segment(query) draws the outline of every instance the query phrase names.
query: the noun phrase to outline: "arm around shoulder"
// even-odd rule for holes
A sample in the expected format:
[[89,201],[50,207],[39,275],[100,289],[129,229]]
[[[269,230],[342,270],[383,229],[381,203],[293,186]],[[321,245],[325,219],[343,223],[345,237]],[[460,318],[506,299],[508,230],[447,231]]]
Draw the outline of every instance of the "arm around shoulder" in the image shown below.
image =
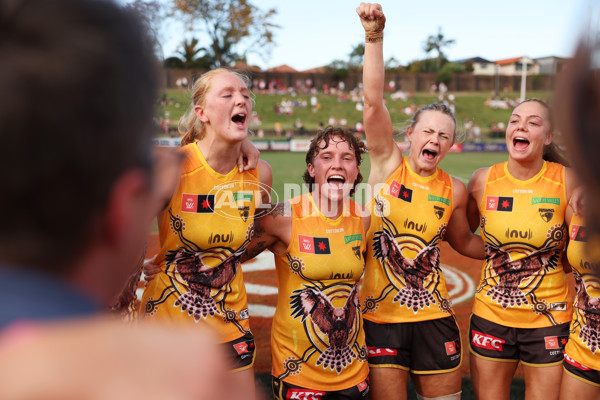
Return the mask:
[[449,222],[446,234],[446,239],[454,249],[463,255],[473,258],[482,259],[485,257],[484,246],[481,236],[473,234],[466,214],[467,210],[468,194],[464,184],[456,178],[453,178],[453,206],[452,215]]

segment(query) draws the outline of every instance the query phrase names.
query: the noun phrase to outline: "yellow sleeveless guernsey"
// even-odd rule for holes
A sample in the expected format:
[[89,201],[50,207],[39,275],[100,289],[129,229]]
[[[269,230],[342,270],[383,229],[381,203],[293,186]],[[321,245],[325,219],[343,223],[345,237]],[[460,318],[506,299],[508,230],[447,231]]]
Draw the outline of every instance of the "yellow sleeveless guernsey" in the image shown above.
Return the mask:
[[142,302],[144,309],[143,318],[159,318],[176,322],[207,323],[217,332],[220,341],[227,342],[236,339],[249,332],[247,298],[240,265],[240,259],[252,236],[256,196],[260,196],[258,190],[258,170],[239,173],[237,167],[225,175],[219,174],[208,165],[196,143],[191,143],[179,150],[185,155],[179,184],[168,206],[158,217],[161,249],[155,261],[161,265],[161,271],[144,291]]
[[364,310],[364,318],[375,323],[393,323],[414,322],[444,318],[453,314],[444,278],[439,265],[439,242],[443,239],[453,208],[453,185],[451,176],[438,168],[431,176],[421,177],[411,169],[405,157],[400,166],[391,174],[382,188],[370,203],[371,222],[368,234],[368,242],[365,275],[362,285],[360,295]]
[[570,240],[567,251],[567,256],[573,270],[577,295],[574,302],[574,311],[570,329],[570,337],[565,349],[567,362],[574,361],[590,369],[600,370],[600,263],[592,261],[586,257],[584,248],[587,238],[583,219],[579,216],[573,215],[570,227]]
[[354,212],[354,201],[345,207],[342,215],[335,220],[324,217],[314,203],[311,195],[307,194],[290,200],[292,207],[292,231],[290,243],[285,254],[275,255],[279,292],[276,310],[273,320],[271,340],[272,356],[272,375],[286,382],[309,389],[329,391],[343,390],[359,384],[367,378],[368,370],[366,347],[357,290],[357,283],[363,273],[364,263],[363,254],[365,247],[363,222],[361,217]]
[[510,176],[506,162],[489,168],[482,200],[479,206],[481,235],[486,247],[486,256],[480,282],[476,294],[473,313],[483,318],[505,326],[521,328],[535,328],[567,323],[571,317],[571,306],[565,274],[561,261],[566,231],[564,216],[567,204],[565,180],[565,168],[560,164],[545,162],[538,174],[524,182]]

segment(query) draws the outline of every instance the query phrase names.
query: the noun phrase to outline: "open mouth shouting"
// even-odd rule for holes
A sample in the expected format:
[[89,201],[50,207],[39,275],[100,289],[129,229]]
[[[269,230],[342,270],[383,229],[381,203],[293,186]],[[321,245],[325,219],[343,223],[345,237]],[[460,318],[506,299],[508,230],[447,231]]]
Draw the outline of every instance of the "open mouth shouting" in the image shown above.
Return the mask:
[[241,112],[234,115],[231,119],[234,124],[239,128],[242,129],[245,127],[245,123],[247,118],[247,114],[245,112]]
[[529,140],[524,137],[520,136],[515,136],[512,141],[513,147],[516,151],[524,151],[528,148],[530,143]]
[[423,158],[427,161],[432,162],[434,161],[438,154],[438,152],[434,150],[430,149],[424,149],[422,152],[422,154]]
[[346,180],[343,176],[338,174],[334,174],[327,178],[327,183],[333,187],[339,189],[343,189]]

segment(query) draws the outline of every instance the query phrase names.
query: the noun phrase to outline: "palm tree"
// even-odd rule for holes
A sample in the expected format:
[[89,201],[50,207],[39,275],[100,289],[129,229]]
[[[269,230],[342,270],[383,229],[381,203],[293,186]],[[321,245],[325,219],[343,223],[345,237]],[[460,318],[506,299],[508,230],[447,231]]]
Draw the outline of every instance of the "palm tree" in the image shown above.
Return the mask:
[[427,54],[434,50],[438,51],[437,52],[436,69],[439,73],[441,65],[441,61],[444,56],[442,49],[451,45],[455,43],[455,39],[445,39],[440,26],[438,27],[438,31],[437,35],[430,35],[427,40],[424,44],[424,49]]
[[184,68],[191,68],[195,67],[199,59],[199,55],[201,52],[206,53],[206,49],[202,47],[198,47],[199,43],[198,39],[194,38],[188,40],[184,40],[182,44],[181,49],[176,52],[182,56]]

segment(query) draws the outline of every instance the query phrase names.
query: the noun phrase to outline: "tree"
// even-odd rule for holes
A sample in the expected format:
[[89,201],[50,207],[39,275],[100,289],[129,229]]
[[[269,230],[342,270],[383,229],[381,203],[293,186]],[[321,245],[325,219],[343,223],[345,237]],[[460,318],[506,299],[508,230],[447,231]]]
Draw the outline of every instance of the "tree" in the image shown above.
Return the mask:
[[441,66],[444,55],[442,49],[450,46],[455,43],[455,39],[445,39],[440,26],[438,27],[438,31],[437,35],[430,35],[424,44],[424,49],[427,54],[434,50],[437,52],[436,73],[440,71]]
[[436,78],[436,83],[444,82],[447,86],[451,81],[454,75],[454,74],[458,73],[465,72],[465,69],[463,65],[449,62],[449,63],[444,64]]
[[175,14],[182,16],[189,30],[196,32],[202,32],[208,35],[210,43],[208,49],[215,67],[226,66],[232,62],[244,58],[249,53],[263,54],[268,53],[274,44],[273,35],[275,29],[280,27],[271,22],[277,12],[275,7],[264,12],[247,0],[172,0],[173,9]]
[[125,8],[134,12],[139,15],[144,24],[145,24],[148,31],[152,36],[154,41],[154,51],[159,59],[163,59],[163,52],[160,37],[161,25],[166,18],[164,6],[159,1],[155,0],[134,0],[134,1],[125,5]]
[[365,49],[365,45],[362,41],[352,48],[352,50],[349,54],[348,69],[358,70],[362,65],[364,56]]
[[[188,40],[184,40],[180,49],[176,52],[183,58],[183,68],[189,69],[193,68],[206,69],[210,69],[214,61],[205,48],[199,46],[199,42],[197,38],[193,38]],[[204,53],[204,55],[200,57],[200,53]]]

